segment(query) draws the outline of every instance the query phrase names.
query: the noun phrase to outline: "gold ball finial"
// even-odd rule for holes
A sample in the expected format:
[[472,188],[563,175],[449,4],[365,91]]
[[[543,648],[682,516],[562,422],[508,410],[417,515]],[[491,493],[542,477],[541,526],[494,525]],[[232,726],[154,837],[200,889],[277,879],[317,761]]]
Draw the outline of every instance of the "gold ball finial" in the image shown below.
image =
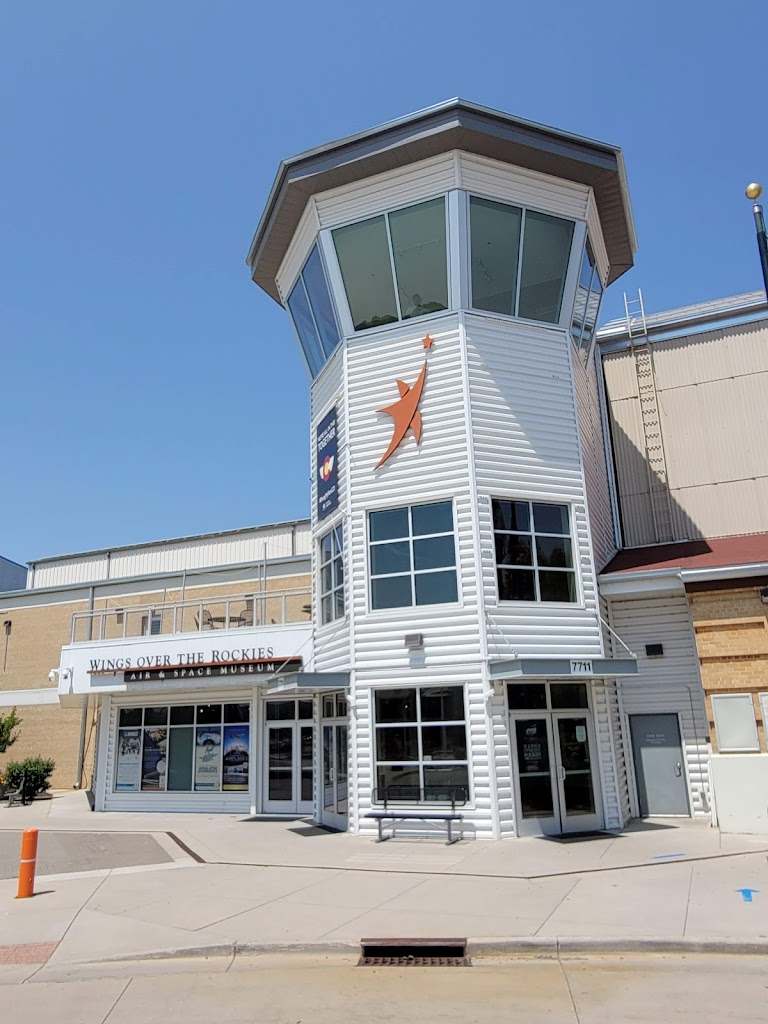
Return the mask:
[[757,200],[761,195],[763,190],[761,184],[754,182],[748,185],[745,190],[745,195],[751,200]]

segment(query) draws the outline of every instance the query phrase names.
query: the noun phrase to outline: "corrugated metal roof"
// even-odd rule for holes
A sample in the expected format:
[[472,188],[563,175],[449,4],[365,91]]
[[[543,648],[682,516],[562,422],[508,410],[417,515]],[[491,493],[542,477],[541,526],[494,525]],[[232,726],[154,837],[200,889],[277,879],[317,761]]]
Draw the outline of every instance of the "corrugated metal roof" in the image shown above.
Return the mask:
[[662,545],[655,545],[624,550],[618,553],[604,569],[602,574],[669,569],[679,569],[683,570],[725,567],[768,563],[768,532],[752,535],[707,539]]
[[580,182],[593,187],[611,267],[609,281],[613,281],[632,266],[637,244],[622,153],[617,147],[521,119],[459,98],[455,98],[387,123],[324,145],[281,162],[247,257],[254,281],[280,303],[275,278],[310,196],[455,149],[475,153],[567,180]]

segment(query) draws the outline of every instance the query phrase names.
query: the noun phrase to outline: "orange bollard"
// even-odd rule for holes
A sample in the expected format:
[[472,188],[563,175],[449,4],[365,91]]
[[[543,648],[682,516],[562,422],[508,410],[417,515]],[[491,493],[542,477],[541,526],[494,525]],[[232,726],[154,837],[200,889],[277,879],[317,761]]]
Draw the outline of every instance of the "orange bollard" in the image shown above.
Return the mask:
[[19,868],[17,898],[26,898],[34,895],[34,886],[38,840],[38,828],[28,828],[23,831]]

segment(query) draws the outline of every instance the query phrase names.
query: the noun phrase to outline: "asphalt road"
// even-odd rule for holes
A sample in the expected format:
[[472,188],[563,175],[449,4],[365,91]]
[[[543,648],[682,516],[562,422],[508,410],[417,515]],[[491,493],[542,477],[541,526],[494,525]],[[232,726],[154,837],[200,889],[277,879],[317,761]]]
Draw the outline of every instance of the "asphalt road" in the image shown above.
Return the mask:
[[[38,842],[37,875],[44,875],[167,863],[173,860],[153,837],[145,834],[73,831],[69,832],[40,830]],[[22,831],[2,831],[0,833],[0,879],[17,877],[18,871]]]
[[3,1004],[14,1009],[13,1020],[36,1024],[57,1020],[72,1024],[205,1024],[321,1024],[422,1021],[426,1024],[481,1024],[518,1020],[527,1024],[623,1024],[629,1022],[720,1024],[725,1020],[764,1024],[768,1016],[768,968],[763,957],[665,956],[587,958],[562,960],[483,960],[467,968],[360,968],[347,958],[312,958],[284,953],[256,957],[216,958],[206,961],[149,961],[76,968],[0,968]]

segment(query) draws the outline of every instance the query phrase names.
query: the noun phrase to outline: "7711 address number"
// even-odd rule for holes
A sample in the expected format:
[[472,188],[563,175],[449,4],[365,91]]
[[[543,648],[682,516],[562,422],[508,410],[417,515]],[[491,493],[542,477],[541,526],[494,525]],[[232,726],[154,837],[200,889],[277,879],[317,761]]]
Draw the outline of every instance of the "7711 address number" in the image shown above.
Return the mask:
[[578,675],[591,676],[593,673],[593,662],[590,660],[571,660],[570,665],[570,669],[571,675]]

